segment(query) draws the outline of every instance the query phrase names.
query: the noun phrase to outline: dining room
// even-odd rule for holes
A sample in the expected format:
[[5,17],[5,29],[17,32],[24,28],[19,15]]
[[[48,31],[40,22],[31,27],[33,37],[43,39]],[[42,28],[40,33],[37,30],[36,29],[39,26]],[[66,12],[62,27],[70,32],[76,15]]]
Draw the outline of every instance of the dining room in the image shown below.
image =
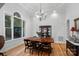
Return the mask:
[[[78,55],[77,50],[79,49],[70,49],[73,48],[71,44],[75,44],[75,45],[79,46],[79,44],[75,42],[72,41],[74,40],[68,40],[71,39],[75,39],[73,38],[77,39],[79,38],[78,33],[78,22],[79,18],[78,17],[79,13],[78,12],[79,8],[78,8],[74,6],[79,6],[79,3],[71,3],[73,4],[69,3],[0,3],[0,26],[1,24],[0,29],[0,55],[5,56],[69,56],[70,53],[70,57],[72,55]],[[71,51],[69,50],[75,50],[76,52]],[[73,46],[75,47],[74,45]]]
[[[39,56],[43,56],[48,55],[46,56],[61,55],[66,55],[65,48],[65,41],[66,37],[65,30],[66,32],[65,27],[65,20],[63,20],[65,16],[64,17],[65,13],[65,8],[66,4],[62,3],[1,3],[0,6],[1,7],[0,12],[1,21],[0,19],[0,25],[2,25],[0,29],[0,31],[3,31],[1,32],[0,33],[2,39],[3,37],[3,40],[1,40],[2,46],[1,45],[1,50],[0,54],[2,55],[6,55],[8,56],[12,55],[13,56],[18,55],[16,56],[23,55],[31,56],[35,55]],[[16,53],[14,52],[15,50],[16,52]],[[60,24],[57,24],[58,23]]]

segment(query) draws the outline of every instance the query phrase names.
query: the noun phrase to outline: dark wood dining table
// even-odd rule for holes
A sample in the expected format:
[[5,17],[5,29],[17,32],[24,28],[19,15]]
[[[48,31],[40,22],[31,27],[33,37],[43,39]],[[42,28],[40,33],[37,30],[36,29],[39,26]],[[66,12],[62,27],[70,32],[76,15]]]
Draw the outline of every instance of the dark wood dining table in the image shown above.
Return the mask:
[[42,43],[54,43],[54,39],[50,37],[45,38],[35,37],[27,37],[29,38],[25,38],[24,40],[28,40],[37,42]]
[[[35,45],[31,45],[34,47],[35,51],[37,50],[38,51],[38,55],[39,55],[39,51],[42,51],[41,56],[43,52],[48,52],[48,55],[50,55],[50,52],[51,54],[53,47],[52,49],[51,43],[54,43],[54,39],[50,37],[44,38],[43,36],[42,38],[38,37],[28,37],[23,39],[25,40],[23,41],[28,42],[29,40],[30,44],[31,44],[31,43]],[[35,48],[36,45],[36,50]],[[26,48],[25,49],[26,51]],[[33,48],[32,49],[33,51]],[[31,52],[31,49],[30,50]]]

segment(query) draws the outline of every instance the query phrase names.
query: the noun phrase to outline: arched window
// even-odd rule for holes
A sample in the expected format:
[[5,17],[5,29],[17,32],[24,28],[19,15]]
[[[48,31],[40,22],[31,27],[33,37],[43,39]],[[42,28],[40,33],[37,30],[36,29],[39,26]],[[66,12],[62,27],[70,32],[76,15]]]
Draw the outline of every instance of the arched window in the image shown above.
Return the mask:
[[6,40],[12,40],[10,39],[20,38],[24,36],[24,22],[21,17],[21,16],[18,12],[14,12],[13,16],[9,15],[5,15],[5,34]]
[[17,17],[21,18],[20,14],[17,12],[16,13],[15,11],[14,16]]

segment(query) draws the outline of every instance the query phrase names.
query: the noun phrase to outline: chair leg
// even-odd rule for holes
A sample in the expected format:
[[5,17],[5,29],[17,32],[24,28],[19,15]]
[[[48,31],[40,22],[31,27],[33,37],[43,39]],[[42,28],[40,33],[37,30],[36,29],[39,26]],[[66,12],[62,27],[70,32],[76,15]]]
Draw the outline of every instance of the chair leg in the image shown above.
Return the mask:
[[42,50],[41,53],[41,57],[43,53],[43,52]]
[[32,52],[31,48],[30,50],[30,54]]
[[0,55],[4,56],[4,53],[0,53]]
[[48,55],[49,57],[52,51],[51,48],[48,53]]
[[24,52],[26,52],[26,48],[27,50],[26,46]]
[[38,57],[39,55],[39,50],[38,52]]
[[48,52],[48,56],[50,56],[50,52]]
[[32,53],[33,55],[33,50]]

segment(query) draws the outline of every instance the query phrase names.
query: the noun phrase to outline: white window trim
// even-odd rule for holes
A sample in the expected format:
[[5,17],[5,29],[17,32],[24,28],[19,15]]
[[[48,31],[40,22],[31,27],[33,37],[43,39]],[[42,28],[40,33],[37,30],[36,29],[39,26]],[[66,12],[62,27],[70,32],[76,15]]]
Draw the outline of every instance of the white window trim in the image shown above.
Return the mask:
[[[5,29],[5,17],[6,15],[11,16],[11,28],[12,34],[11,32],[12,37],[11,35],[12,38],[10,39],[13,40],[23,38],[23,22],[22,18],[14,16],[15,15],[11,15],[6,13],[4,15],[4,37],[6,38],[5,32],[6,34]],[[21,19],[22,23],[21,21],[21,27],[22,25],[21,30],[22,28],[21,32],[21,34],[22,32],[21,37],[17,38],[14,38],[14,17],[19,18],[17,19]],[[6,40],[5,38],[6,41],[10,41],[10,40]]]

